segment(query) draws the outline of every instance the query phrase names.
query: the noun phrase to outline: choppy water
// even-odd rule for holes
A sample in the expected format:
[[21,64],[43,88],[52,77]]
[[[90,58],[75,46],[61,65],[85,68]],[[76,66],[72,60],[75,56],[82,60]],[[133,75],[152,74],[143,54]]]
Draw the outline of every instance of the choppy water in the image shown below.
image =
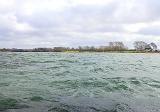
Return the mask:
[[0,111],[9,112],[160,112],[160,54],[137,54],[105,53],[4,53],[0,52]]

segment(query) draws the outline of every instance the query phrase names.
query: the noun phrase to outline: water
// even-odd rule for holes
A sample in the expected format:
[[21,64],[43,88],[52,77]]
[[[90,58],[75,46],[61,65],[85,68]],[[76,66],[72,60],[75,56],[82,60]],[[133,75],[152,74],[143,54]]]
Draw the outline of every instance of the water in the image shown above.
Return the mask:
[[1,51],[0,56],[0,111],[5,112],[160,112],[160,54],[148,54],[102,53],[2,53]]

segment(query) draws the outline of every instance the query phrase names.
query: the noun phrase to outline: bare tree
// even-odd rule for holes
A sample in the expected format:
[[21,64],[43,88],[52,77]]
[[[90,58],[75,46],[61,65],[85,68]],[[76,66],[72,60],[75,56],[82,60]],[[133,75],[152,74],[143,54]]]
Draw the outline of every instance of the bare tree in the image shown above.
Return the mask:
[[110,48],[114,47],[114,42],[109,42],[109,47],[112,47]]
[[145,50],[145,49],[148,44],[142,41],[135,41],[134,44],[134,46],[136,50]]
[[125,44],[124,46],[123,42],[122,42],[116,41],[118,42],[109,42],[109,48],[112,50],[122,50],[126,49]]
[[155,51],[157,50],[157,45],[156,44],[152,42],[151,44],[150,42],[150,46],[154,52]]

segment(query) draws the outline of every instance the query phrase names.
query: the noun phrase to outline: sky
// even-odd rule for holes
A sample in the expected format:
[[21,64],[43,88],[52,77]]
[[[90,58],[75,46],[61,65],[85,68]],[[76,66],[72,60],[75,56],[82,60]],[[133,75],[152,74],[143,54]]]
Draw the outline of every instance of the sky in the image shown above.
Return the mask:
[[133,42],[138,40],[148,42],[146,43],[155,42],[160,48],[160,0],[0,0],[0,48],[25,48],[48,47],[62,46],[66,47],[91,46],[100,46],[107,45],[108,42],[113,41],[123,41],[126,46],[133,49]]

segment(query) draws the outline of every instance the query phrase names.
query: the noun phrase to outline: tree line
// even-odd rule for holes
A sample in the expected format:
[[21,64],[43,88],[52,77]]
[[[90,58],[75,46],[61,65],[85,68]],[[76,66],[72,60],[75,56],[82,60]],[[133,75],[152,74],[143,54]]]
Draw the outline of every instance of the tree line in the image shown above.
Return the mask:
[[79,46],[78,48],[62,47],[45,48],[41,48],[27,49],[19,49],[15,48],[9,49],[4,48],[0,49],[0,51],[5,52],[33,52],[73,52],[71,51],[76,52],[74,51],[81,52],[110,52],[114,51],[123,52],[123,51],[130,52],[158,52],[157,47],[157,45],[155,43],[151,42],[152,43],[147,43],[143,41],[136,41],[133,43],[134,47],[134,49],[128,49],[128,47],[124,45],[124,43],[120,41],[116,41],[114,42],[109,42],[107,46],[101,46],[97,47],[91,46]]

